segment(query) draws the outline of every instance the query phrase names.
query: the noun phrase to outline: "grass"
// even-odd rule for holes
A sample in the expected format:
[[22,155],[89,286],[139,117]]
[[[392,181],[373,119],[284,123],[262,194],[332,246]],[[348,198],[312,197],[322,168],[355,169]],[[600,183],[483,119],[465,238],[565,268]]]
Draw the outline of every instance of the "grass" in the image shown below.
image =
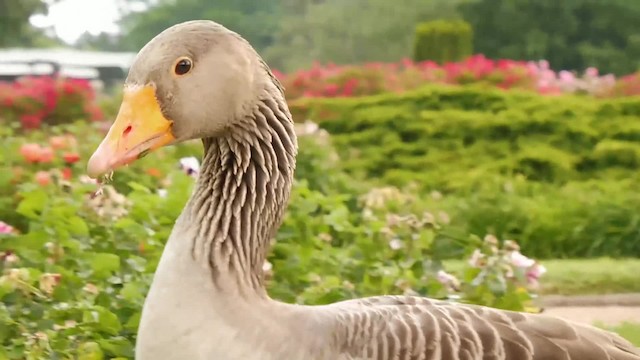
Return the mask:
[[[621,259],[597,258],[595,259],[567,259],[545,260],[541,262],[547,269],[547,273],[541,279],[542,286],[541,293],[559,295],[580,295],[626,293],[640,293],[640,282],[637,277],[640,272],[640,258]],[[458,275],[464,264],[460,260],[445,261],[445,268]]]
[[633,344],[638,347],[640,347],[640,324],[636,323],[625,322],[615,326],[607,326],[601,323],[597,323],[593,325],[616,333],[630,341]]

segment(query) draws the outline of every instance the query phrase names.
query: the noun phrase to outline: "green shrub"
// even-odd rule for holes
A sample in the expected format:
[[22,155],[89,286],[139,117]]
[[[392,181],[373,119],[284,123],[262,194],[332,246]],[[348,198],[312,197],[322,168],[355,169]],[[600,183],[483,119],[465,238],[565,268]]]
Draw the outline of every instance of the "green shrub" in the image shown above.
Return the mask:
[[341,167],[354,176],[399,186],[415,186],[423,195],[436,190],[445,196],[438,205],[450,213],[458,225],[475,234],[494,233],[500,237],[515,237],[527,252],[539,257],[624,256],[640,256],[640,235],[637,215],[640,209],[638,166],[640,162],[640,129],[637,118],[640,99],[600,100],[576,96],[546,97],[533,94],[468,87],[428,87],[410,93],[382,95],[357,99],[319,99],[296,103],[296,110],[306,112],[306,118],[320,121],[320,126],[330,132],[335,145],[343,159]]
[[[194,180],[177,167],[182,156],[200,156],[202,149],[198,141],[160,149],[143,159],[117,171],[101,195],[92,196],[98,188],[83,176],[86,160],[104,135],[86,122],[70,126],[62,125],[47,130],[81,139],[66,149],[57,149],[53,158],[36,162],[27,161],[24,145],[55,143],[47,132],[37,130],[18,137],[5,128],[0,156],[0,174],[5,174],[7,181],[0,182],[0,191],[4,194],[0,219],[0,359],[132,359],[141,307],[164,245],[194,185]],[[484,241],[458,232],[448,225],[449,215],[425,203],[420,197],[387,187],[375,188],[342,172],[329,138],[323,130],[299,137],[300,150],[291,200],[266,265],[269,293],[277,299],[304,304],[320,304],[369,295],[408,293],[475,303],[516,310],[530,310],[532,292],[536,291],[535,266],[511,264],[515,244],[489,237]],[[464,244],[458,259],[480,249],[486,261],[471,265],[466,261],[460,281],[443,272],[441,260],[451,253],[451,241]],[[64,153],[72,150],[78,153],[80,161],[63,163]],[[69,176],[59,177],[61,168],[69,169]]]
[[471,26],[465,21],[456,21],[437,20],[423,23],[416,26],[414,46],[414,60],[418,61],[431,60],[441,64],[449,62],[462,60],[471,55],[473,51],[472,45],[473,41],[473,34]]

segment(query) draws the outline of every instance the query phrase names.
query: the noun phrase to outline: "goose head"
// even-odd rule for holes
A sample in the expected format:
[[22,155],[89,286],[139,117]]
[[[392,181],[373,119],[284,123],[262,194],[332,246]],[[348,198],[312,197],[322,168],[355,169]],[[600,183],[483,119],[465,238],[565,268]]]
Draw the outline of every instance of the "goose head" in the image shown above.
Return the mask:
[[197,20],[184,23],[171,27],[159,34],[140,50],[133,62],[123,87],[123,99],[115,121],[87,164],[87,172],[90,177],[96,178],[132,162],[161,147],[199,138],[207,138],[220,136],[239,119],[244,117],[271,80],[261,59],[250,45],[237,34],[214,22]]

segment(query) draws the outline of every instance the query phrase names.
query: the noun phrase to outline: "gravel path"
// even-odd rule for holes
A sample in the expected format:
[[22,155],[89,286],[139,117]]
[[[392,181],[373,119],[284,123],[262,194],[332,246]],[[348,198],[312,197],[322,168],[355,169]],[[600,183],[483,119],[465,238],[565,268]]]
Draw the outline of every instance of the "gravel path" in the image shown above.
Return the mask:
[[590,324],[592,325],[597,322],[614,326],[624,322],[629,322],[640,323],[640,306],[570,306],[564,307],[545,308],[544,314],[561,317],[570,320]]
[[544,308],[544,313],[550,315],[565,318],[569,320],[592,324],[596,322],[600,322],[607,325],[617,325],[625,321],[629,322],[640,323],[640,294],[612,294],[610,295],[563,296],[546,296],[541,299],[541,304]]

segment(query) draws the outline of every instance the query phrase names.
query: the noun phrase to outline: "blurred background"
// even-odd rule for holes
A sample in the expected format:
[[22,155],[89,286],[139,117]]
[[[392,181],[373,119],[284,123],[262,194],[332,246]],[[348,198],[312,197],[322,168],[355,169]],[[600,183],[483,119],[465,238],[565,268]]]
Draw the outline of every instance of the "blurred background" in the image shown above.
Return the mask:
[[159,32],[176,23],[194,19],[212,19],[241,34],[259,51],[284,86],[299,137],[300,151],[291,204],[264,268],[271,296],[284,301],[315,305],[379,293],[421,295],[520,311],[549,313],[611,329],[640,345],[640,79],[640,2],[633,0],[404,0],[396,2],[384,0],[137,0],[0,0],[0,299],[0,359],[132,359],[140,309],[166,239],[193,186],[203,149],[197,141],[163,149],[115,173],[112,180],[99,184],[85,175],[86,163],[114,119],[120,105],[121,86],[136,52]]

